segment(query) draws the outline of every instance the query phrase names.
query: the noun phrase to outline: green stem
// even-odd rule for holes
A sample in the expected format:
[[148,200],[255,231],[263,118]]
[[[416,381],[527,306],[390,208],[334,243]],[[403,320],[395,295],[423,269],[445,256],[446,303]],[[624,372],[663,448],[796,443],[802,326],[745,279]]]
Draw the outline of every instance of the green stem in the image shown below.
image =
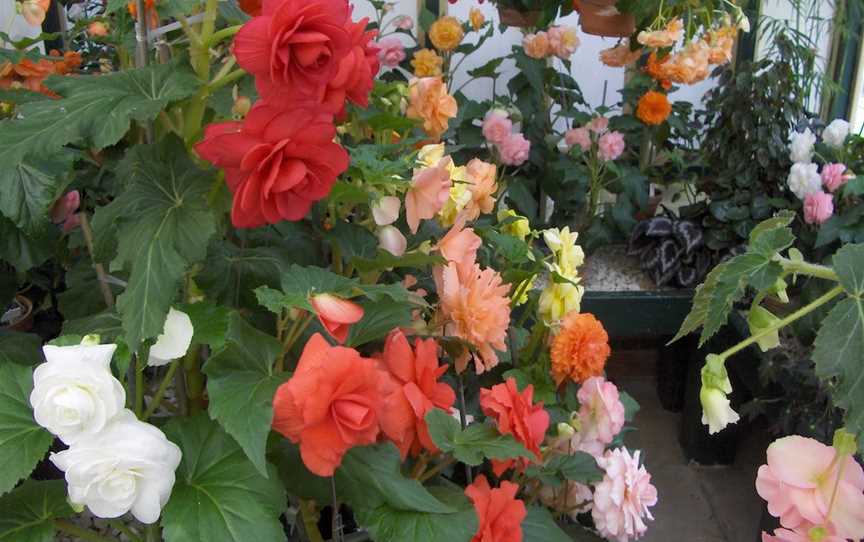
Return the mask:
[[320,532],[317,525],[318,515],[316,511],[314,502],[300,499],[300,507],[299,505],[304,530],[310,542],[325,542]]
[[196,414],[204,410],[204,400],[203,396],[204,386],[204,377],[200,370],[199,353],[199,346],[193,346],[187,353],[183,361],[187,396],[190,416]]
[[793,274],[800,274],[833,281],[838,282],[839,278],[836,272],[831,268],[824,266],[801,261],[794,261],[783,257],[779,257],[778,261],[783,268],[785,272]]
[[70,522],[71,521],[56,519],[54,523],[55,528],[60,531],[78,538],[78,539],[91,542],[116,542],[112,539],[101,535],[95,532],[78,526]]
[[245,70],[238,68],[223,76],[216,79],[208,85],[209,90],[213,91],[230,84],[242,78],[247,73]]
[[426,481],[432,478],[449,466],[455,463],[456,459],[452,456],[448,456],[448,457],[431,469],[422,474],[418,479],[421,483]]
[[837,286],[807,305],[778,321],[773,325],[764,329],[758,333],[730,348],[719,355],[719,357],[725,360],[756,342],[763,337],[768,335],[788,325],[815,310],[833,299],[844,292],[842,286]]
[[217,44],[223,40],[231,37],[238,33],[243,26],[244,25],[236,25],[234,26],[230,26],[215,32],[212,34],[208,41],[208,45],[211,47]]
[[159,406],[170,383],[181,362],[181,359],[177,359],[172,362],[169,367],[167,372],[162,380],[158,389],[151,402],[142,417],[142,421],[146,421],[155,411]]
[[135,384],[135,398],[134,409],[136,416],[141,419],[144,407],[144,384],[145,386],[144,371],[146,365],[142,351],[139,351],[136,357]]
[[147,524],[145,527],[145,542],[161,542],[161,536],[159,526],[157,522],[152,524]]
[[108,520],[108,524],[113,528],[119,531],[123,534],[133,542],[143,542],[140,536],[139,536],[129,527],[121,520],[116,519]]

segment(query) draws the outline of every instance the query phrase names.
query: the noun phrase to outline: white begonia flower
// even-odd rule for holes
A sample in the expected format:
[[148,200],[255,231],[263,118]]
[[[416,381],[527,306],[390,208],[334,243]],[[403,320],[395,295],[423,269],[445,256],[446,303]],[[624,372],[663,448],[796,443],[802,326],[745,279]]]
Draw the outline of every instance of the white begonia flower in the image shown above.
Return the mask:
[[111,419],[124,409],[125,393],[123,386],[111,373],[110,364],[116,344],[105,345],[45,346],[43,351],[47,361],[36,368],[33,374],[34,386],[29,398],[36,422],[68,444],[99,433]]
[[407,248],[407,240],[398,228],[389,225],[379,229],[377,236],[379,243],[379,247],[395,256],[400,257],[404,254]]
[[816,142],[816,137],[809,128],[802,132],[793,132],[790,139],[790,158],[793,163],[811,163],[814,150],[814,146]]
[[846,138],[850,132],[850,124],[846,121],[842,119],[835,119],[824,130],[822,135],[824,143],[827,145],[834,148],[839,148],[843,146]]
[[180,449],[166,438],[163,432],[152,425],[139,421],[131,411],[124,409],[103,431],[94,437],[77,442],[68,449],[58,453],[51,453],[50,460],[65,473],[70,501],[75,504],[84,505],[96,516],[102,518],[116,518],[130,511],[136,519],[147,524],[156,522],[171,493],[175,480],[175,471],[179,464],[182,456]]
[[798,198],[802,200],[809,194],[822,191],[822,183],[817,164],[811,163],[794,163],[787,178],[787,184],[789,188]]
[[719,388],[703,386],[700,392],[700,400],[703,410],[702,423],[708,426],[709,430],[709,434],[715,434],[721,431],[730,423],[736,423],[740,419],[738,414],[730,407],[730,402],[725,392]]
[[148,366],[161,366],[181,357],[185,356],[191,344],[194,330],[191,320],[186,313],[171,308],[166,318],[162,333],[157,338],[157,342],[150,348]]
[[380,226],[390,225],[398,219],[400,213],[401,201],[397,196],[386,196],[373,203],[372,208],[372,212],[375,223]]

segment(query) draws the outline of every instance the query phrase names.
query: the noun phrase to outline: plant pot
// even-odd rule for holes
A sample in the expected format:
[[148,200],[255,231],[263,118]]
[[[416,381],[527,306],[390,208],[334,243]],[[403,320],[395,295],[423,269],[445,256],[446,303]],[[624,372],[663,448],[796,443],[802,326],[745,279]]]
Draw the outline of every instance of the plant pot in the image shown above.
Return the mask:
[[523,12],[513,8],[499,6],[498,10],[501,23],[508,26],[522,28],[535,27],[540,19],[541,11],[529,11]]
[[631,14],[619,12],[612,1],[606,0],[574,0],[574,7],[580,14],[580,25],[583,31],[588,34],[607,37],[627,37],[635,32],[635,17]]
[[21,332],[27,332],[31,330],[33,326],[33,303],[26,297],[20,294],[15,296],[13,305],[2,314],[2,319],[0,319],[0,325],[8,329]]

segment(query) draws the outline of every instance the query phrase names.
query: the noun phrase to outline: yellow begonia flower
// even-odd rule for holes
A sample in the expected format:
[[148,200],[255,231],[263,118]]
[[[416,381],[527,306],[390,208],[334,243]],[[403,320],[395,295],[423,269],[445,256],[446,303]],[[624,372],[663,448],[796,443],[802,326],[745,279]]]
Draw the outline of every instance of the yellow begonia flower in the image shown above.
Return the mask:
[[584,288],[571,283],[556,283],[550,278],[550,282],[543,291],[540,297],[538,310],[541,317],[546,323],[551,323],[558,322],[571,312],[580,310],[581,302],[584,292]]
[[440,51],[451,51],[457,48],[465,35],[461,24],[455,17],[449,16],[443,16],[433,23],[429,30],[429,37],[433,45]]
[[515,291],[516,292],[522,291],[521,295],[515,302],[517,306],[521,306],[527,302],[529,297],[529,293],[534,289],[534,283],[537,275],[531,276],[531,278],[521,282]]
[[511,217],[515,217],[516,219],[500,227],[501,232],[512,236],[524,241],[526,237],[530,234],[531,230],[530,224],[527,218],[517,214],[516,212],[510,209],[501,209],[497,214],[498,221],[501,222]]
[[472,27],[474,31],[479,30],[485,23],[485,17],[482,12],[482,11],[475,7],[471,7],[469,14],[469,20]]
[[417,161],[419,168],[423,168],[434,167],[444,156],[445,146],[442,142],[438,144],[432,144],[423,146],[419,151],[417,157]]
[[[438,215],[441,225],[447,227],[452,226],[455,222],[458,215],[472,199],[472,193],[464,182],[454,182],[450,189],[448,200],[445,203]],[[451,179],[453,179],[454,170],[464,170],[464,167],[458,168],[453,167],[450,171],[451,175]]]
[[560,268],[559,273],[563,276],[568,277],[575,276],[576,271],[584,262],[584,253],[581,247],[577,244],[578,232],[570,232],[569,227],[565,227],[560,229],[556,228],[545,230],[543,236],[546,243],[556,256],[557,264]]
[[414,69],[414,75],[417,77],[433,77],[442,75],[443,59],[434,50],[428,49],[420,49],[414,55],[411,64]]

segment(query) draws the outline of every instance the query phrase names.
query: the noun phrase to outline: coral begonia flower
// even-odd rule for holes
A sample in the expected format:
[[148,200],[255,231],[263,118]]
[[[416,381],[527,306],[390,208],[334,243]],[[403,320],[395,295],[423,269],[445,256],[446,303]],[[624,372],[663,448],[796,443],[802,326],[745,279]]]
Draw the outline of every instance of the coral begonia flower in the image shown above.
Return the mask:
[[[542,402],[533,404],[533,386],[529,385],[520,393],[513,378],[509,378],[503,383],[494,386],[490,389],[480,388],[480,406],[485,415],[495,419],[499,433],[512,435],[516,440],[524,445],[535,457],[539,462],[541,458],[539,447],[543,440],[550,421],[549,414],[544,410]],[[521,471],[531,463],[525,458],[503,460],[492,460],[493,472],[500,477],[505,471],[514,466]]]
[[352,49],[351,38],[346,27],[349,20],[350,11],[348,2],[344,0],[262,0],[261,15],[250,19],[237,34],[234,41],[234,53],[240,66],[256,77],[256,86],[261,96],[266,98],[270,93],[283,88],[291,88],[320,102],[328,83],[337,75],[342,59],[349,55]]
[[502,481],[499,488],[491,488],[485,476],[480,474],[469,487],[465,488],[465,494],[473,503],[479,522],[479,527],[471,542],[522,542],[523,534],[521,525],[527,514],[524,502],[515,498],[519,489],[519,485],[506,481]]
[[310,303],[315,310],[320,322],[330,336],[341,344],[346,341],[351,325],[361,320],[364,314],[363,308],[355,303],[330,294],[318,294],[310,298]]
[[608,335],[600,321],[590,313],[570,312],[563,321],[559,332],[554,338],[550,349],[552,377],[559,386],[568,379],[581,384],[590,378],[602,375],[607,360],[611,352]]
[[24,0],[20,5],[21,14],[27,23],[32,26],[41,26],[45,19],[48,10],[50,6],[50,0]]
[[425,419],[426,414],[435,407],[448,412],[456,400],[454,390],[448,385],[437,380],[447,371],[448,365],[439,365],[438,356],[438,346],[434,339],[416,339],[413,350],[402,330],[395,329],[388,336],[385,343],[382,359],[383,364],[390,374],[397,388],[385,399],[385,406],[382,416],[381,425],[384,432],[399,448],[403,460],[410,454],[415,457],[423,449],[433,452],[438,451],[430,435]]
[[368,445],[375,442],[380,431],[379,423],[383,393],[387,380],[386,373],[380,370],[375,360],[361,357],[357,351],[349,348],[330,346],[323,336],[315,333],[307,343],[292,378],[278,387],[273,400],[273,429],[299,445],[302,460],[309,471],[320,476],[331,476],[341,463],[342,457],[351,447]]
[[331,115],[307,104],[295,103],[280,107],[265,100],[255,104],[244,121],[215,123],[207,126],[203,140],[194,147],[200,156],[225,170],[227,184],[234,195],[231,215],[234,226],[241,228],[256,227],[285,220],[297,221],[303,218],[314,203],[328,195],[338,175],[347,169],[350,160],[344,148],[333,142],[336,132]]
[[463,215],[458,217],[455,223],[434,248],[439,251],[446,260],[461,266],[472,266],[476,260],[476,254],[482,243],[481,239],[471,227],[465,228],[466,217]]
[[[787,529],[796,529],[803,526],[829,524],[839,537],[857,540],[864,538],[864,469],[850,456],[844,458],[845,464],[841,470],[836,450],[813,439],[799,436],[790,436],[776,440],[767,449],[767,464],[759,468],[756,483],[757,492],[767,503],[768,510],[771,515],[780,519],[780,524]],[[828,511],[833,497],[834,504],[828,517]],[[834,498],[835,485],[838,490]]]
[[440,211],[449,197],[451,182],[448,166],[451,160],[449,157],[445,157],[434,166],[421,169],[415,172],[411,186],[407,192],[405,198],[406,219],[412,234],[417,232],[421,219],[431,219]]

